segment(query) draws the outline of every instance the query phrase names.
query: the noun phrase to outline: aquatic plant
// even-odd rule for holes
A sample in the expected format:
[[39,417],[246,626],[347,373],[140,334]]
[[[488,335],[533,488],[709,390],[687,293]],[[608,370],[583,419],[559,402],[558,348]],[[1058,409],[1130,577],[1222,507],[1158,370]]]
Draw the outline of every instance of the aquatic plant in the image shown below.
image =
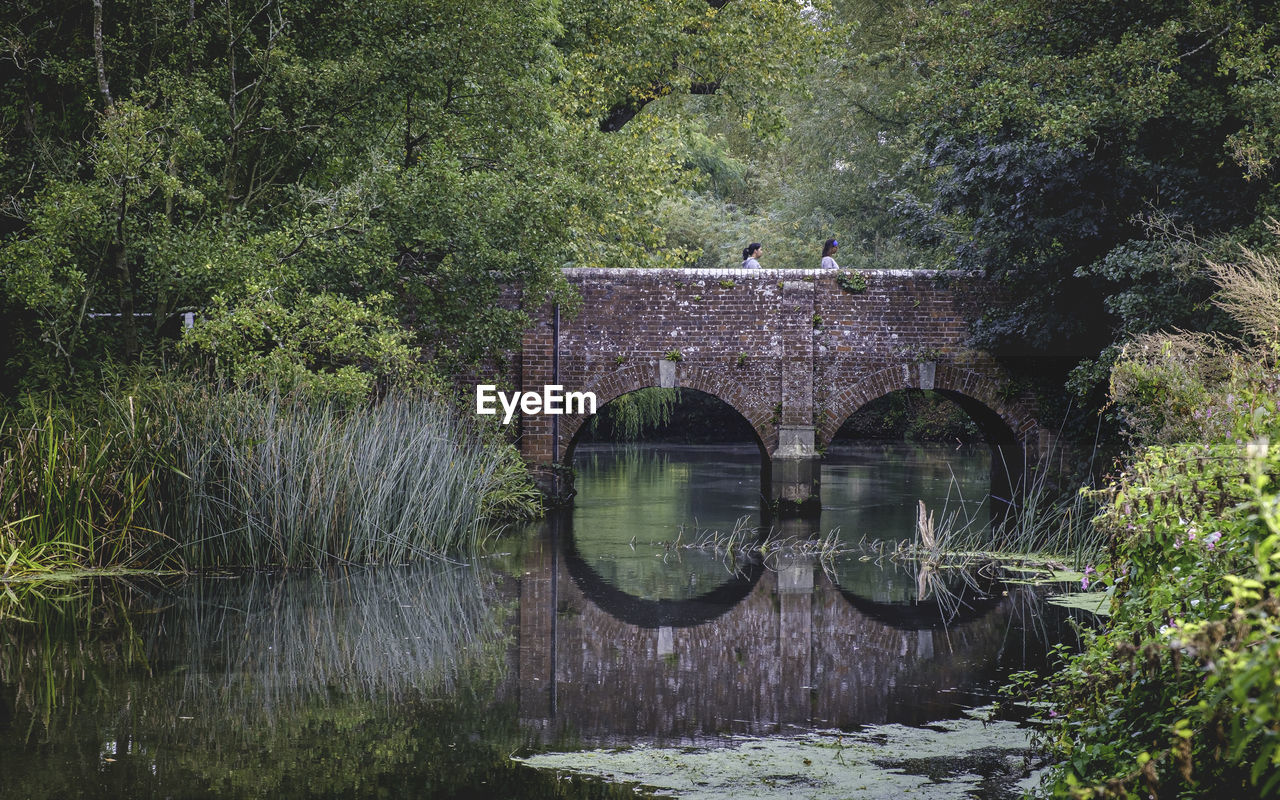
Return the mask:
[[0,422],[0,575],[62,568],[130,565],[164,568],[270,564],[312,566],[333,563],[399,563],[414,557],[471,550],[493,521],[537,514],[540,500],[513,446],[469,425],[443,402],[429,395],[395,395],[350,409],[269,390],[225,389],[166,378],[75,403],[33,400]]
[[155,529],[171,532],[183,561],[190,566],[251,565],[317,566],[334,563],[401,563],[413,558],[473,550],[484,533],[486,518],[535,513],[539,500],[509,445],[488,439],[435,398],[425,395],[392,395],[354,410],[307,402],[271,391],[223,391],[192,387],[156,399],[157,411],[172,421],[165,450],[171,460],[150,509]]
[[0,543],[0,575],[78,565],[103,565],[134,561],[158,537],[141,523],[140,512],[155,470],[144,442],[134,405],[118,406],[105,401],[73,411],[49,398],[28,398],[26,405],[0,419]]
[[655,789],[659,794],[690,798],[733,797],[742,800],[768,800],[779,797],[864,797],[931,796],[941,797],[1010,796],[1033,785],[1026,778],[1028,763],[1035,764],[1026,731],[1014,722],[995,719],[990,708],[970,710],[963,719],[939,720],[920,729],[897,724],[868,725],[853,731],[791,732],[783,736],[736,736],[720,747],[672,747],[646,746],[540,753],[523,759],[524,763],[542,770],[602,776],[612,781],[626,781]]
[[766,528],[751,525],[749,514],[738,518],[730,530],[707,529],[678,527],[676,540],[659,544],[668,551],[692,550],[709,552],[721,558],[731,573],[737,571],[744,562],[759,562],[769,569],[777,569],[777,559],[782,556],[801,556],[817,558],[820,565],[827,570],[836,557],[852,552],[853,548],[842,540],[838,528],[819,536],[782,535],[775,527]]
[[[921,500],[910,554],[923,560],[955,564],[963,562],[1034,555],[1046,556],[1065,561],[1079,568],[1098,561],[1108,545],[1105,534],[1092,524],[1097,511],[1096,501],[1084,486],[1066,490],[1057,485],[1052,470],[1040,469],[1023,474],[1020,482],[1024,488],[1013,498],[993,500],[1009,504],[1002,518],[991,520],[972,512],[956,479],[952,477],[947,500],[941,509],[928,509]],[[1052,462],[1055,455],[1051,453],[1044,462]],[[950,501],[953,495],[959,501],[953,506]],[[1018,481],[1010,478],[1009,485],[1018,485]]]

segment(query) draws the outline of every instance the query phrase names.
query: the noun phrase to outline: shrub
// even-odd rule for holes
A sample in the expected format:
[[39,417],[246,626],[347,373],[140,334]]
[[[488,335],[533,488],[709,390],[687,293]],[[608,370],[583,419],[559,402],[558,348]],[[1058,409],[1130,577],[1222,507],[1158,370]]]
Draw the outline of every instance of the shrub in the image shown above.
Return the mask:
[[855,294],[864,292],[867,288],[867,283],[865,275],[861,272],[856,270],[842,269],[836,273],[835,280],[837,286],[846,292]]
[[1085,798],[1154,796],[1207,797],[1275,796],[1280,793],[1280,531],[1280,452],[1270,444],[1280,439],[1280,371],[1273,332],[1280,328],[1280,292],[1267,281],[1280,275],[1275,262],[1246,251],[1244,265],[1213,268],[1223,290],[1219,301],[1237,317],[1248,337],[1241,343],[1190,335],[1145,337],[1127,348],[1112,374],[1112,392],[1141,447],[1096,496],[1102,511],[1094,523],[1109,535],[1109,556],[1097,569],[1113,598],[1105,629],[1085,633],[1083,649],[1037,693],[1050,712],[1039,741],[1060,758],[1047,780],[1054,795]]

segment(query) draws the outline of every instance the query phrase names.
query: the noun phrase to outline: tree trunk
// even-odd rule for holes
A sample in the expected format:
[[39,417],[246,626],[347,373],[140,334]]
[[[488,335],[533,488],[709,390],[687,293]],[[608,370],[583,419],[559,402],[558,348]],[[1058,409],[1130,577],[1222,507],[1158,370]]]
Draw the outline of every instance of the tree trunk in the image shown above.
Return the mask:
[[103,11],[102,0],[93,0],[93,33],[94,53],[99,89],[104,101],[105,108],[109,110],[113,108],[113,102],[110,92],[105,69],[105,64],[103,34]]

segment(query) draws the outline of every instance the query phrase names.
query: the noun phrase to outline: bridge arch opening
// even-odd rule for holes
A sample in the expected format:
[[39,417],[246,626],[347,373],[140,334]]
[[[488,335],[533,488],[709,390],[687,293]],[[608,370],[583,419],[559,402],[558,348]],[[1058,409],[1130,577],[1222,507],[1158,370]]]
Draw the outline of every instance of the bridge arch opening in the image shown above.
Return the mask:
[[[762,495],[767,495],[770,466],[768,451],[755,426],[730,403],[701,389],[644,387],[620,394],[598,407],[595,419],[588,418],[572,432],[563,462],[574,470],[575,506],[606,503],[619,515],[624,508],[664,529],[650,539],[674,538],[676,526],[684,525],[691,536],[694,529],[728,531],[737,526],[741,517],[758,518],[762,510]],[[636,505],[642,497],[667,499],[660,502],[661,509]],[[649,419],[636,421],[636,414],[648,415]],[[629,402],[642,409],[626,408]]]
[[645,386],[621,393],[601,402],[596,414],[584,418],[574,431],[565,449],[564,463],[572,465],[580,445],[625,444],[676,445],[689,444],[729,444],[752,445],[758,450],[762,464],[768,464],[768,452],[760,433],[748,418],[731,403],[710,392],[692,387],[664,388]]
[[[665,389],[648,386],[617,394],[574,430],[565,449],[564,463],[574,468],[574,509],[564,511],[565,561],[570,575],[588,599],[620,620],[642,627],[682,627],[701,624],[722,614],[750,593],[764,567],[751,563],[731,574],[713,551],[690,545],[713,530],[724,534],[742,525],[750,532],[759,525],[762,464],[767,468],[767,452],[753,425],[731,404],[704,390],[685,387]],[[579,512],[593,520],[592,525],[575,531],[571,518]]]
[[[1001,523],[1016,505],[1016,495],[1022,482],[1026,465],[1025,443],[1021,439],[1007,410],[1003,414],[982,400],[962,391],[936,387],[928,389],[907,386],[888,390],[866,399],[829,428],[828,453],[842,453],[842,447],[890,442],[915,443],[923,452],[930,447],[936,452],[920,456],[923,460],[935,459],[945,481],[950,480],[956,493],[970,499],[975,494],[989,498],[990,522]],[[973,451],[979,448],[989,454],[989,462],[980,470],[986,477],[975,480],[969,465],[973,463]],[[955,452],[954,458],[965,462],[965,470],[953,470],[946,451]],[[904,508],[904,516],[913,521],[916,511]]]

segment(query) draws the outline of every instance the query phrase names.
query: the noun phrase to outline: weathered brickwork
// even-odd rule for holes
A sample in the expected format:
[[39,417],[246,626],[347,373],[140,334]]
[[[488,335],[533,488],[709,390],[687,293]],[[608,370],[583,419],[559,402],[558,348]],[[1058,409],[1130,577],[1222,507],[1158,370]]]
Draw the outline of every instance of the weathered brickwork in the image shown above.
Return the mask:
[[[625,270],[573,269],[565,275],[582,295],[583,309],[573,319],[561,316],[557,338],[550,309],[523,340],[522,386],[527,392],[555,382],[575,391],[594,391],[602,404],[622,394],[650,386],[672,385],[709,392],[737,410],[753,427],[765,452],[778,451],[779,431],[810,426],[818,448],[829,441],[846,418],[872,399],[902,388],[936,389],[960,403],[984,426],[991,441],[1015,443],[1032,455],[1045,447],[1033,404],[1028,396],[1010,396],[1008,378],[992,357],[964,346],[970,320],[983,309],[986,282],[972,276],[941,278],[933,271],[870,271],[865,292],[852,294],[837,287],[834,274],[803,270]],[[568,459],[583,416],[524,418],[521,450],[535,464]]]

